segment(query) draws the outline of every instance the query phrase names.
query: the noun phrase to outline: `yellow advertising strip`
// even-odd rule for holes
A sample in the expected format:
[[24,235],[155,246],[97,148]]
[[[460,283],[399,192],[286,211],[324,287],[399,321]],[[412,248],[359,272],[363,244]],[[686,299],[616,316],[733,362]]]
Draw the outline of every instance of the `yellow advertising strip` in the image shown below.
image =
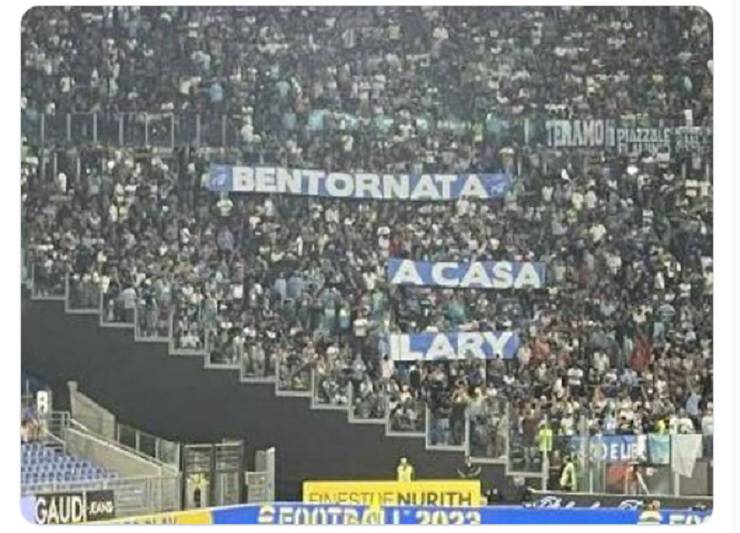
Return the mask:
[[479,506],[481,499],[480,480],[425,480],[408,482],[388,481],[303,481],[303,503],[357,504],[372,505],[461,506]]
[[165,513],[122,518],[104,522],[98,522],[98,524],[106,523],[115,524],[154,524],[159,525],[163,524],[196,525],[208,525],[213,523],[210,510],[193,510],[191,511],[182,511]]

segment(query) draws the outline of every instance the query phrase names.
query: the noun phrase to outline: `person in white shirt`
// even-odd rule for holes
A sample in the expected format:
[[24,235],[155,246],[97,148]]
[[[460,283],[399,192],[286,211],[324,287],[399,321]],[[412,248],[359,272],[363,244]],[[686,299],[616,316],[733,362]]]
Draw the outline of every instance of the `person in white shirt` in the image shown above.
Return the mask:
[[589,189],[585,196],[585,203],[587,210],[591,210],[595,209],[598,203],[598,197],[593,189]]
[[531,356],[531,350],[528,344],[524,343],[520,347],[517,353],[517,358],[519,362],[520,367],[526,367],[529,363]]
[[579,191],[574,191],[571,197],[571,201],[573,208],[577,211],[581,211],[583,207],[584,199],[584,195]]
[[221,192],[219,201],[216,204],[220,214],[223,217],[227,217],[230,215],[233,208],[233,201],[229,197],[228,192]]
[[566,413],[560,420],[559,434],[566,436],[573,436],[575,433],[575,421],[573,415],[570,413]]
[[595,368],[599,375],[604,375],[609,368],[610,364],[609,358],[607,354],[600,351],[595,351],[593,357],[593,364]]
[[592,225],[589,231],[591,236],[594,243],[599,243],[605,235],[606,235],[607,231],[604,225],[600,223]]
[[557,399],[563,399],[565,396],[567,391],[563,384],[563,377],[559,377],[554,380],[552,390],[553,393]]
[[394,373],[395,369],[395,365],[393,359],[391,359],[389,355],[385,355],[381,361],[380,366],[381,374],[381,378],[384,382],[388,382],[392,377]]
[[571,394],[576,396],[580,394],[581,390],[584,373],[582,369],[576,366],[570,367],[567,372],[567,377],[569,389]]
[[552,185],[548,184],[547,184],[542,187],[541,191],[542,199],[544,203],[550,203],[552,200],[553,193],[553,189]]

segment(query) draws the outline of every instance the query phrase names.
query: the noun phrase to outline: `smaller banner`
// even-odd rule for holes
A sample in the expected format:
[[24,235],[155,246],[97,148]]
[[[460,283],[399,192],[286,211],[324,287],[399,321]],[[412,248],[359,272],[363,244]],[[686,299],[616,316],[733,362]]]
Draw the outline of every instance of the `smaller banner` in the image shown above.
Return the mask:
[[429,262],[395,258],[390,258],[387,264],[387,274],[390,284],[454,288],[499,289],[539,289],[545,287],[546,275],[545,264],[540,262],[501,261],[469,262]]
[[34,514],[35,522],[39,524],[75,524],[105,520],[109,520],[115,517],[114,491],[110,490],[95,491],[36,494],[34,498]]
[[697,458],[701,456],[702,450],[702,434],[672,434],[671,457],[671,463],[673,470],[682,476],[687,477],[691,477]]
[[363,504],[371,506],[388,505],[447,506],[479,506],[481,501],[481,489],[479,480],[427,480],[409,482],[387,481],[303,481],[303,503]]
[[656,434],[648,434],[648,459],[651,464],[658,465],[667,465],[670,461],[670,435]]
[[501,332],[491,331],[489,332],[456,332],[444,333],[426,332],[410,334],[393,334],[389,335],[390,354],[393,359],[401,361],[410,360],[459,359],[472,358],[478,359],[513,358],[516,354],[520,345],[520,338],[518,332],[506,331]]
[[[595,461],[601,461],[607,463],[621,463],[644,462],[647,460],[646,435],[602,435],[600,436],[592,436],[588,443],[588,447],[591,459]],[[582,451],[582,437],[571,437],[570,447],[572,452],[579,453]]]
[[575,493],[560,491],[535,491],[536,498],[532,505],[538,508],[616,508],[628,510],[639,510],[646,507],[656,501],[660,503],[662,509],[689,509],[695,507],[711,508],[713,504],[712,497],[692,496],[672,497],[652,494],[648,496],[600,493],[591,494],[580,492]]
[[694,153],[699,152],[706,146],[711,146],[712,138],[712,128],[692,126],[673,126],[625,127],[618,125],[614,119],[554,119],[545,121],[546,143],[548,147],[559,148],[599,148],[610,149],[622,155],[639,156],[644,153],[669,159],[676,152],[686,151]]
[[494,199],[503,197],[512,185],[512,176],[505,174],[445,174],[401,175],[362,173],[345,173],[295,168],[251,166],[211,165],[206,188],[212,191],[279,194],[355,199],[418,201],[447,201],[461,198]]

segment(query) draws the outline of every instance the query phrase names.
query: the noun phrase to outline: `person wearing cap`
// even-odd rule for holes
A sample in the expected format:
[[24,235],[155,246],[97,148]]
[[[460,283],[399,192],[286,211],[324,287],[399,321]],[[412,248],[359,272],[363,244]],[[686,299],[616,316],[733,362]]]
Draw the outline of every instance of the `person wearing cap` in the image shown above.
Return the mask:
[[397,469],[397,480],[400,482],[409,482],[413,481],[414,477],[414,467],[408,462],[406,457],[401,457]]

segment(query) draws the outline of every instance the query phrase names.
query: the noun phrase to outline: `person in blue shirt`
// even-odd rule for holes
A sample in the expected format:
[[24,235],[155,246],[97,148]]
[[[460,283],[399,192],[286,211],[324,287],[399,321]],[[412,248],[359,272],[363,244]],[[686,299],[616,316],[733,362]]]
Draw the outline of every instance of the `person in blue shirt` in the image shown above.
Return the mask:
[[224,99],[224,90],[219,82],[214,82],[209,89],[209,99],[212,104],[221,104]]

